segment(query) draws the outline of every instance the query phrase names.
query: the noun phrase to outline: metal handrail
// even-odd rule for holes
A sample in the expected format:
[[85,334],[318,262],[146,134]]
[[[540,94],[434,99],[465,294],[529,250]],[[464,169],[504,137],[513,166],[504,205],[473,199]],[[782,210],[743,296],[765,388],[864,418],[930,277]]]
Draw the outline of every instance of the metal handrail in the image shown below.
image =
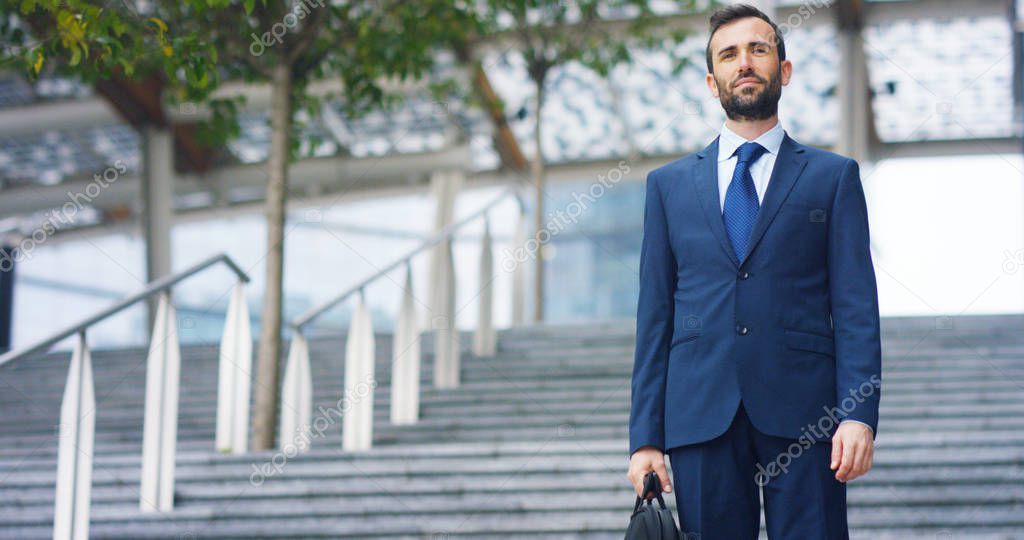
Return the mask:
[[232,270],[242,282],[248,282],[250,277],[227,255],[222,253],[204,260],[176,274],[168,275],[153,281],[142,290],[123,299],[88,318],[22,349],[10,351],[0,356],[0,366],[28,355],[48,349],[57,343],[68,337],[81,333],[89,327],[155,294],[165,291],[178,283],[207,268],[222,262]]
[[517,184],[508,188],[479,210],[460,220],[448,224],[434,235],[415,248],[380,269],[374,274],[329,300],[308,310],[292,320],[290,324],[293,330],[299,332],[316,318],[353,295],[360,292],[371,283],[404,263],[409,263],[413,257],[452,236],[460,228],[484,215],[510,195],[514,195],[521,205],[523,204]]

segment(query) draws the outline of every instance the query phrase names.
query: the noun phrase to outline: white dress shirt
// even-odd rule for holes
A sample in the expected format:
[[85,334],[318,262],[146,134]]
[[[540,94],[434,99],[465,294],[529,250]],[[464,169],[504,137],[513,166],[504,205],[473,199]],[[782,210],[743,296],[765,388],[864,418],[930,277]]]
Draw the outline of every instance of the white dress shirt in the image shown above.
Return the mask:
[[[779,120],[773,127],[753,140],[767,150],[750,166],[750,171],[758,197],[759,203],[763,202],[764,197],[785,133]],[[738,158],[734,153],[737,148],[748,140],[732,131],[723,123],[719,140],[718,163],[718,180],[720,207],[724,214],[724,204],[726,195]],[[845,419],[840,422],[855,422],[872,428],[866,423],[851,419]]]
[[[779,121],[773,127],[754,140],[767,150],[750,166],[750,172],[753,179],[759,202],[763,201],[764,195],[785,133]],[[718,180],[720,207],[724,214],[724,202],[738,158],[734,153],[739,146],[748,141],[732,131],[723,123],[719,140],[718,163]]]

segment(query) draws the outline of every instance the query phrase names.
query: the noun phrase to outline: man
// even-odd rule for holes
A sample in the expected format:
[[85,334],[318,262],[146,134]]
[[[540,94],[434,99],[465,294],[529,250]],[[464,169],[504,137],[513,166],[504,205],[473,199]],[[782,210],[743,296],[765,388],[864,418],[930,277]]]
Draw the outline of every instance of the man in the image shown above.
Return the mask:
[[[876,283],[870,253],[866,205],[856,160],[794,142],[778,123],[777,103],[794,70],[776,25],[764,13],[749,5],[730,5],[713,13],[707,52],[707,87],[721,102],[727,117],[719,136],[704,149],[652,171],[647,178],[631,409],[629,478],[640,495],[644,474],[655,470],[665,491],[675,493],[682,532],[704,540],[757,538],[762,490],[769,539],[847,539],[846,483],[871,469],[880,395],[881,353]],[[673,474],[670,483],[663,456],[668,452]]]

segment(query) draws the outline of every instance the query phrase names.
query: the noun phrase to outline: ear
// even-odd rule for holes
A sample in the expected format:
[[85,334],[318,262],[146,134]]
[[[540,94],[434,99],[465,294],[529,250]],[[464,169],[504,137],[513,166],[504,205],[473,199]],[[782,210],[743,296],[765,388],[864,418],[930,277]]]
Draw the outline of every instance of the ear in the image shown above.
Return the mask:
[[786,60],[782,62],[780,67],[781,71],[781,83],[784,87],[789,83],[792,73],[793,66],[791,60]]
[[718,98],[719,94],[717,86],[715,83],[714,75],[709,72],[706,76],[706,83],[713,97]]

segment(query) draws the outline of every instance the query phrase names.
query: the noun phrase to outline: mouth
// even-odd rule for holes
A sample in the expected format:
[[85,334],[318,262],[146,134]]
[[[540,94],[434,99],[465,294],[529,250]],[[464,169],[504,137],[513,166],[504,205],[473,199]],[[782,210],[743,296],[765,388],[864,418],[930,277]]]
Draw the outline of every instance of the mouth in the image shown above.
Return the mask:
[[735,86],[736,88],[740,88],[744,87],[748,85],[756,84],[760,84],[760,81],[757,79],[749,78],[745,78],[738,81]]

